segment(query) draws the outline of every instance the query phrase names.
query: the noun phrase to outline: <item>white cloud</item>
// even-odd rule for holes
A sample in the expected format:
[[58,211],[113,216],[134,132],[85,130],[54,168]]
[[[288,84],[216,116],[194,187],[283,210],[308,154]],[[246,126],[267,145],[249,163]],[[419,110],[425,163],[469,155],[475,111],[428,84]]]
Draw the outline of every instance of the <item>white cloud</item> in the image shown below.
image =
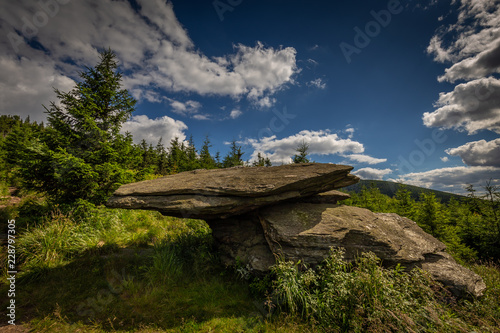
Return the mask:
[[210,115],[206,114],[195,114],[197,115],[193,115],[193,118],[197,120],[210,120],[212,119]]
[[311,81],[307,83],[307,86],[311,87],[315,87],[319,89],[325,89],[326,87],[326,83],[323,82],[321,78],[317,78],[317,79]]
[[202,105],[200,102],[189,100],[185,102],[181,102],[170,98],[166,98],[170,104],[174,113],[185,116],[193,116],[197,114],[198,114],[199,110],[201,109]]
[[466,130],[469,134],[473,134],[480,130],[486,129],[500,134],[500,80],[491,77],[480,79],[457,85],[452,92],[446,93],[441,93],[436,105],[438,109],[431,113],[427,112],[423,114],[423,121],[426,126],[431,127],[454,128],[460,130]]
[[437,169],[416,173],[410,173],[399,177],[401,178],[394,180],[407,184],[421,187],[458,193],[463,193],[464,187],[468,184],[472,184],[477,188],[484,186],[485,182],[491,179],[493,184],[500,184],[500,168],[488,166],[474,166],[464,167],[453,167]]
[[235,109],[231,111],[230,116],[231,119],[235,119],[239,117],[243,114],[243,112],[237,109]]
[[180,141],[184,141],[186,138],[184,131],[188,129],[187,125],[181,121],[173,119],[167,116],[164,116],[160,118],[152,119],[145,115],[138,115],[132,117],[129,121],[125,122],[122,127],[121,133],[130,132],[133,136],[134,142],[138,144],[144,139],[149,143],[155,145],[161,137],[164,145],[168,147],[171,140],[177,137]]
[[[447,26],[442,26],[432,38],[427,50],[429,54],[433,54],[436,61],[443,62],[448,62],[461,63],[453,69],[449,68],[443,79],[455,80],[459,78],[474,78],[473,73],[477,71],[482,76],[497,72],[500,65],[493,57],[500,37],[500,1],[496,0],[461,0],[458,12],[457,21]],[[461,62],[467,59],[469,60],[462,63]],[[458,1],[453,1],[453,3],[458,3]]]
[[449,161],[449,158],[446,156],[442,157],[440,157],[440,159],[441,161],[446,163],[447,162]]
[[355,175],[363,179],[372,180],[382,180],[384,176],[393,172],[392,170],[388,168],[384,169],[378,169],[367,167],[351,172]]
[[487,49],[479,53],[473,57],[467,58],[453,65],[445,70],[445,74],[439,77],[437,81],[444,82],[442,81],[454,82],[461,79],[474,79],[500,72],[500,37],[496,42]]
[[30,116],[31,121],[44,121],[46,117],[44,111],[42,104],[49,107],[51,101],[57,102],[53,87],[56,87],[63,91],[68,91],[74,86],[75,82],[69,78],[58,73],[54,68],[54,64],[48,59],[33,61],[24,57],[17,59],[0,56],[0,90],[0,113],[5,114],[15,114],[19,115],[23,118]]
[[348,125],[348,129],[347,127],[344,131],[344,132],[348,133],[348,138],[352,138],[354,135],[355,129],[351,127],[349,127],[350,126],[352,125]]
[[491,141],[481,140],[467,143],[459,147],[446,150],[446,153],[453,156],[460,156],[465,164],[472,166],[489,166],[500,167],[500,139],[496,139]]
[[[471,80],[471,81],[457,85],[452,92],[441,93],[434,112],[426,112],[423,116],[423,123],[429,127],[451,128],[473,134],[481,130],[488,130],[500,134],[500,81],[495,76],[500,70],[500,0],[453,0],[452,5],[459,5],[457,21],[452,24],[440,27],[430,41],[427,52],[434,55],[435,61],[452,63],[438,79],[440,81],[454,82],[458,80]],[[463,192],[462,187],[468,183],[480,185],[491,178],[499,182],[500,151],[498,139],[488,142],[482,140],[467,143],[459,147],[446,150],[450,156],[460,156],[467,167],[458,167],[438,169],[419,173],[413,173],[403,176],[403,181],[411,182],[415,185],[459,192]],[[442,162],[448,162],[448,157],[441,157]]]
[[255,106],[262,109],[267,108],[271,108],[269,107],[273,106],[276,101],[276,99],[275,98],[271,98],[268,96],[267,96],[260,98],[257,96],[255,96],[251,93],[249,96]]
[[256,159],[258,152],[265,154],[274,163],[291,163],[291,157],[297,153],[296,148],[304,142],[309,145],[308,154],[326,155],[330,155],[350,153],[362,153],[365,149],[361,143],[348,139],[342,139],[336,134],[331,133],[327,130],[314,131],[304,130],[296,134],[279,140],[275,135],[269,137],[265,137],[259,140],[253,139],[247,139],[244,143],[250,145],[254,150],[250,160],[252,161]]
[[385,159],[375,158],[367,155],[361,154],[353,154],[344,156],[350,159],[359,163],[366,163],[372,165],[382,163],[387,161],[387,159]]
[[[0,17],[3,23],[0,27],[0,46],[2,53],[0,64],[0,90],[1,112],[10,113],[26,112],[33,116],[37,115],[34,106],[49,102],[52,86],[68,91],[69,84],[85,66],[94,66],[98,61],[98,50],[109,47],[116,52],[124,73],[124,87],[130,91],[134,97],[152,102],[161,102],[158,92],[185,92],[203,95],[227,96],[234,99],[246,98],[260,107],[268,107],[275,103],[274,93],[294,83],[293,76],[300,71],[296,65],[296,50],[291,47],[270,48],[258,42],[255,46],[235,45],[233,53],[217,58],[209,58],[197,49],[186,30],[177,19],[171,1],[159,0],[138,0],[140,12],[136,12],[127,1],[96,0],[80,1],[71,1],[64,5],[59,5],[45,24],[36,29],[36,40],[44,50],[30,47],[18,33],[23,31],[24,18],[29,21],[40,11],[39,2],[28,0],[3,2]],[[39,77],[45,76],[44,83]],[[26,105],[26,101],[34,105]]]

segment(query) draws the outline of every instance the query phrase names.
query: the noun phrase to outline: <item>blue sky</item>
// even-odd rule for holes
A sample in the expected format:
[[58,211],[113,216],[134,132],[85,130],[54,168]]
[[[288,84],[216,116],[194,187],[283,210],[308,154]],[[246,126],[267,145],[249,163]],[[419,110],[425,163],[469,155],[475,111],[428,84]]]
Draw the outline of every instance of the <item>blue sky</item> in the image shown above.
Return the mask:
[[460,193],[465,184],[483,185],[488,180],[500,185],[500,1],[471,0],[453,1],[348,1],[152,0],[110,1],[44,0],[37,2],[23,0],[2,3],[0,34],[0,114],[19,114],[42,122],[45,118],[42,106],[56,99],[51,87],[67,91],[74,85],[78,72],[97,63],[99,50],[110,47],[116,52],[124,75],[124,85],[139,102],[133,117],[123,126],[138,142],[143,139],[155,144],[161,136],[165,142],[176,136],[184,140],[192,135],[198,148],[208,134],[213,146],[212,152],[228,153],[228,141],[237,140],[245,152],[243,158],[251,161],[260,151],[276,164],[287,163],[301,141],[309,144],[310,158],[316,162],[350,164],[355,167],[354,173],[365,179],[384,179]]

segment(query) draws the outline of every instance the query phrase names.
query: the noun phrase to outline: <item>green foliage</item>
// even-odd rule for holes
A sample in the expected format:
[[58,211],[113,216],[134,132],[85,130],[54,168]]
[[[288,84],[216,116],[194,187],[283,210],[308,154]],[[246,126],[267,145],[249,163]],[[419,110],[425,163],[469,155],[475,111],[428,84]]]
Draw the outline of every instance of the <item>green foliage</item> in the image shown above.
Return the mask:
[[[207,273],[207,269],[213,268],[214,257],[212,254],[213,247],[211,234],[211,230],[205,222],[197,220],[187,220],[188,232],[171,236],[163,239],[154,244],[153,264],[146,269],[146,274],[153,283],[165,283],[171,281],[178,281],[179,278],[185,278],[186,274],[202,275]],[[206,264],[212,261],[211,265]]]
[[205,140],[204,140],[202,148],[200,149],[200,153],[199,160],[200,168],[205,169],[212,169],[217,168],[217,164],[215,159],[211,155],[209,150],[212,145],[211,144],[208,136],[206,136]]
[[274,269],[276,275],[275,286],[275,296],[282,310],[289,312],[321,327],[321,331],[330,332],[469,332],[469,325],[462,319],[457,317],[444,305],[439,303],[434,291],[436,288],[434,283],[426,273],[418,269],[414,269],[406,274],[400,266],[390,269],[380,267],[380,260],[373,253],[364,253],[352,263],[344,262],[342,249],[332,249],[331,254],[316,271],[306,267],[300,267],[299,263],[286,262],[281,259]]
[[55,202],[68,203],[82,198],[97,204],[104,202],[119,185],[134,180],[132,174],[127,170],[131,157],[131,137],[119,133],[121,126],[129,117],[134,109],[135,101],[126,90],[121,89],[121,75],[117,70],[116,55],[111,51],[103,51],[101,55],[100,63],[80,74],[82,81],[76,84],[74,89],[67,93],[54,89],[60,103],[51,102],[50,108],[46,108],[49,126],[41,132],[32,131],[27,133],[20,128],[14,129],[6,139],[6,146],[11,152],[7,160],[16,165],[26,187],[47,193]]
[[364,186],[357,192],[351,192],[351,198],[342,202],[346,204],[366,208],[376,212],[391,212],[410,218],[426,231],[445,243],[456,259],[462,262],[474,262],[478,257],[482,259],[500,259],[500,226],[498,213],[500,206],[498,199],[498,188],[488,183],[483,187],[486,193],[482,196],[478,196],[475,189],[471,186],[465,187],[469,192],[469,196],[465,198],[458,198],[450,197],[446,204],[440,202],[434,192],[428,191],[421,192],[419,200],[414,200],[412,193],[406,185],[399,186],[393,198],[381,193],[378,187],[379,183],[374,182],[368,187]]
[[259,152],[258,151],[257,160],[253,162],[253,166],[257,166],[261,167],[263,166],[268,167],[273,165],[268,157],[263,157],[261,153]]
[[436,198],[440,199],[441,203],[448,203],[452,199],[460,200],[463,196],[456,194],[428,189],[411,185],[388,181],[378,180],[365,180],[361,179],[358,183],[349,186],[344,189],[350,192],[354,192],[359,193],[363,187],[377,187],[381,193],[390,197],[394,197],[399,189],[403,187],[406,190],[410,192],[410,197],[414,200],[418,201],[422,192],[431,192],[435,194]]
[[299,154],[296,154],[292,157],[293,163],[308,163],[311,161],[307,158],[308,154],[309,144],[304,141],[296,148],[296,152]]
[[224,158],[222,163],[222,167],[225,168],[240,166],[244,165],[244,161],[242,159],[243,154],[241,146],[238,146],[236,140],[233,140],[231,143],[230,151]]
[[414,220],[416,212],[415,200],[412,198],[411,193],[406,186],[402,185],[398,189],[395,194],[396,204],[396,213],[400,215],[408,218]]

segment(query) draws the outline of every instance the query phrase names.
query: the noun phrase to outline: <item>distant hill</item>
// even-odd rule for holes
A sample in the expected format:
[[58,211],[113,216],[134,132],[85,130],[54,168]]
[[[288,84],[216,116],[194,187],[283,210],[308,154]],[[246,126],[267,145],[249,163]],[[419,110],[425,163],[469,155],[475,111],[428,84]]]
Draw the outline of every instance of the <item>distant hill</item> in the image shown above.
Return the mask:
[[[380,192],[391,197],[393,197],[401,185],[400,183],[378,180],[361,180],[358,183],[344,188],[345,191],[359,193],[364,185],[368,188],[373,187],[373,186],[379,188]],[[410,185],[406,185],[406,188],[411,192],[411,196],[418,201],[421,192],[433,192],[435,195],[435,197],[440,199],[442,203],[448,203],[452,197],[459,200],[465,197],[460,195],[434,190],[428,189]]]

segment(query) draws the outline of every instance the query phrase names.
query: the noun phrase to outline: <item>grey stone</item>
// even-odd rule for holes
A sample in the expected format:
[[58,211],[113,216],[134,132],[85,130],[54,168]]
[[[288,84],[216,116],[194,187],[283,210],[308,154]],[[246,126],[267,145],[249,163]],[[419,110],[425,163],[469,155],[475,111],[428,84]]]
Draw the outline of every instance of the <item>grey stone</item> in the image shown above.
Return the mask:
[[226,169],[204,170],[197,170],[121,186],[108,201],[106,205],[111,208],[140,209],[156,210],[165,215],[205,219],[225,218],[234,215],[240,215],[258,208],[296,198],[308,197],[315,194],[332,190],[358,182],[359,178],[349,174],[353,167],[341,165],[312,163],[305,164],[293,164],[274,167],[239,167]]
[[455,295],[462,296],[468,293],[479,297],[486,287],[481,278],[476,274],[455,262],[453,258],[445,252],[446,245],[423,231],[415,222],[395,214],[374,213],[366,209],[341,205],[297,203],[278,205],[260,210],[258,214],[264,233],[272,252],[284,255],[288,260],[299,261],[313,265],[320,263],[329,253],[330,247],[341,247],[345,249],[345,260],[352,260],[362,252],[372,252],[382,259],[385,265],[392,266],[399,263],[409,269],[417,266],[429,272],[438,281],[448,286]]

